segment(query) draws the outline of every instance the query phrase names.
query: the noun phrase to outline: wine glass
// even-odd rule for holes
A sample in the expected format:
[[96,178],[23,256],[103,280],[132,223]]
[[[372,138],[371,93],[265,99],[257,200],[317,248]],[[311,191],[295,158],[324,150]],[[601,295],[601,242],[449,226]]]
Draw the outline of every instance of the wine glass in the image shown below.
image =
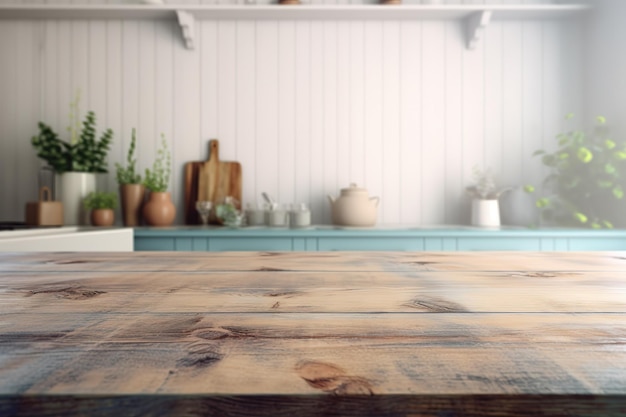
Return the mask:
[[210,201],[197,201],[196,204],[196,209],[201,217],[202,223],[205,227],[206,226],[208,225],[209,216],[211,211],[212,206],[212,202]]

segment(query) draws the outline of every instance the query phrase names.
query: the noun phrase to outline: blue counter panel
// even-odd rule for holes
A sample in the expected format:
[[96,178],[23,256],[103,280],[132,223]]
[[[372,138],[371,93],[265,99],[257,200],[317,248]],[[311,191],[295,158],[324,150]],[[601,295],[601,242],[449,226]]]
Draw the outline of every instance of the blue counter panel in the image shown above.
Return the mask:
[[232,229],[220,227],[200,227],[186,226],[163,228],[140,227],[134,229],[135,250],[142,251],[458,251],[626,251],[626,230],[552,229],[501,228],[495,229],[483,229],[474,227],[445,225],[437,227],[415,226],[388,228],[344,228],[332,226],[315,226],[304,229],[270,228],[248,228]]

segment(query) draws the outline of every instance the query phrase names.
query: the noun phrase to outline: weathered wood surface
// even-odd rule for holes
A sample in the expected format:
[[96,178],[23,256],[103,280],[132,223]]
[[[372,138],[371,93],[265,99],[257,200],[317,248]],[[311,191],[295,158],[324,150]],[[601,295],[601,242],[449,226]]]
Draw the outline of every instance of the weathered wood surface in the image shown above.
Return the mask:
[[45,415],[269,415],[273,416],[352,415],[394,416],[625,415],[626,409],[626,254],[622,253],[369,253],[179,253],[90,253],[0,254],[0,416]]

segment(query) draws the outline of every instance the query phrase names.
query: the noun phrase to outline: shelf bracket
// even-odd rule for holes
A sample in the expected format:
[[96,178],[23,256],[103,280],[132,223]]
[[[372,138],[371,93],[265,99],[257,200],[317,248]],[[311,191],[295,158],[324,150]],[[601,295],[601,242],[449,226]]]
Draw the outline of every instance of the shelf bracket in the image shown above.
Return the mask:
[[491,10],[483,10],[483,11],[475,13],[471,15],[466,19],[467,33],[467,48],[471,50],[475,49],[478,41],[480,38],[481,33],[486,27],[489,23],[491,18],[492,12]]
[[194,16],[189,12],[178,10],[176,11],[178,22],[181,28],[184,41],[187,49],[194,50],[195,21]]

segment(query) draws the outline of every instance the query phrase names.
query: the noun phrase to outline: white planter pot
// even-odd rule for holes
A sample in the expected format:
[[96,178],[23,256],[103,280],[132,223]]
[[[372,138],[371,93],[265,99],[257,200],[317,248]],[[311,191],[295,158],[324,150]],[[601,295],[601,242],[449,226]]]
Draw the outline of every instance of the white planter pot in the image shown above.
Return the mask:
[[494,200],[472,199],[472,225],[483,227],[495,227],[500,226],[500,212],[498,199]]
[[64,219],[64,225],[89,225],[89,213],[83,207],[83,199],[91,192],[96,191],[96,173],[72,172],[60,174],[56,174],[56,181],[57,199],[63,203]]

